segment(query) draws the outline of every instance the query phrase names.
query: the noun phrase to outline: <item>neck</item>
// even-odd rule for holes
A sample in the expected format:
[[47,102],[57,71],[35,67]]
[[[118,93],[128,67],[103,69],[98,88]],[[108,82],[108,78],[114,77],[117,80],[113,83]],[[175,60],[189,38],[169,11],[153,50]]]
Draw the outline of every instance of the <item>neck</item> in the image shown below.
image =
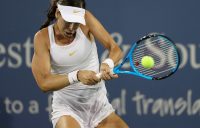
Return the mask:
[[61,44],[69,44],[74,40],[76,33],[71,37],[64,36],[62,33],[61,35],[61,33],[56,23],[55,23],[53,27],[54,29],[55,40]]

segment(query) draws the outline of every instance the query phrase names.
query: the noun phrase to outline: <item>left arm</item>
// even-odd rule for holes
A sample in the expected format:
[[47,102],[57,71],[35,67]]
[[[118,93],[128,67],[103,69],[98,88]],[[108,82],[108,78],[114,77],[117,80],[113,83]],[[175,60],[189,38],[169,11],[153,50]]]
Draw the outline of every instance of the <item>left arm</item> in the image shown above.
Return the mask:
[[[87,10],[85,15],[86,23],[86,24],[89,29],[89,33],[90,31],[96,39],[107,49],[108,49],[109,53],[109,58],[113,60],[115,66],[116,65],[117,65],[122,57],[122,55],[123,55],[121,50],[117,44],[107,31],[105,29],[101,23],[88,11]],[[102,64],[101,67],[101,71],[103,71],[105,72],[102,78],[106,80],[111,79],[112,75],[111,73],[110,75],[110,69],[107,64]]]

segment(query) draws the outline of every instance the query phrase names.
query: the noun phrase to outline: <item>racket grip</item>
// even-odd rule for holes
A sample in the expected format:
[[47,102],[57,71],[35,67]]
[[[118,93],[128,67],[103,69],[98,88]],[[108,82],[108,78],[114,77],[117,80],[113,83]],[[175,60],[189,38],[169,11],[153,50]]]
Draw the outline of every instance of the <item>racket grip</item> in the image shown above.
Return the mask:
[[[97,73],[96,76],[97,78],[101,79],[102,75],[101,71],[100,73]],[[110,69],[110,73],[113,75],[114,74],[113,69]]]
[[97,73],[96,76],[98,79],[101,79],[102,75],[102,73]]

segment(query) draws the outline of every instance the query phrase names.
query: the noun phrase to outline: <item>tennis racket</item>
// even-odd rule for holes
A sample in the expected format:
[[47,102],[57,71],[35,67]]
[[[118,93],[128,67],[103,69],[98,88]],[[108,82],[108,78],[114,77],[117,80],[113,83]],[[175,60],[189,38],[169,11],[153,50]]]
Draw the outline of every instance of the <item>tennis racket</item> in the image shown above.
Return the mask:
[[[180,62],[180,58],[179,53],[176,46],[172,40],[168,37],[164,35],[158,34],[150,34],[146,36],[145,36],[132,45],[128,53],[124,59],[123,59],[122,63],[112,69],[113,74],[128,74],[138,76],[146,79],[153,80],[160,80],[166,78],[170,76],[176,72],[179,66]],[[150,68],[147,68],[143,66],[141,61],[144,56],[149,56],[153,58],[154,66]],[[122,67],[129,60],[130,67],[127,71],[127,69],[123,69]],[[97,77],[101,78],[101,73],[97,73]]]

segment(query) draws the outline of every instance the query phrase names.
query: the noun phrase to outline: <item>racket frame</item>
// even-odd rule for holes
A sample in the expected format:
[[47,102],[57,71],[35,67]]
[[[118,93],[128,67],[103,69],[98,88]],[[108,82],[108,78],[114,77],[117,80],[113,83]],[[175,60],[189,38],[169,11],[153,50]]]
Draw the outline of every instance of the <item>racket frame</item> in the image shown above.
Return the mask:
[[[170,76],[176,72],[177,71],[180,64],[180,55],[177,48],[176,48],[174,43],[169,37],[159,34],[151,34],[143,37],[131,46],[131,48],[125,58],[122,62],[122,63],[117,66],[113,69],[114,74],[129,74],[137,76],[142,77],[149,80],[161,80],[166,78]],[[157,77],[159,78],[143,75],[142,73],[138,72],[134,65],[134,63],[132,57],[132,53],[133,53],[135,48],[137,45],[138,44],[142,41],[148,38],[155,37],[157,36],[160,36],[169,40],[173,45],[176,50],[176,53],[178,57],[177,64],[176,68],[169,74],[163,77]],[[130,62],[129,64],[133,71],[121,70],[120,69],[127,60],[131,61]]]

